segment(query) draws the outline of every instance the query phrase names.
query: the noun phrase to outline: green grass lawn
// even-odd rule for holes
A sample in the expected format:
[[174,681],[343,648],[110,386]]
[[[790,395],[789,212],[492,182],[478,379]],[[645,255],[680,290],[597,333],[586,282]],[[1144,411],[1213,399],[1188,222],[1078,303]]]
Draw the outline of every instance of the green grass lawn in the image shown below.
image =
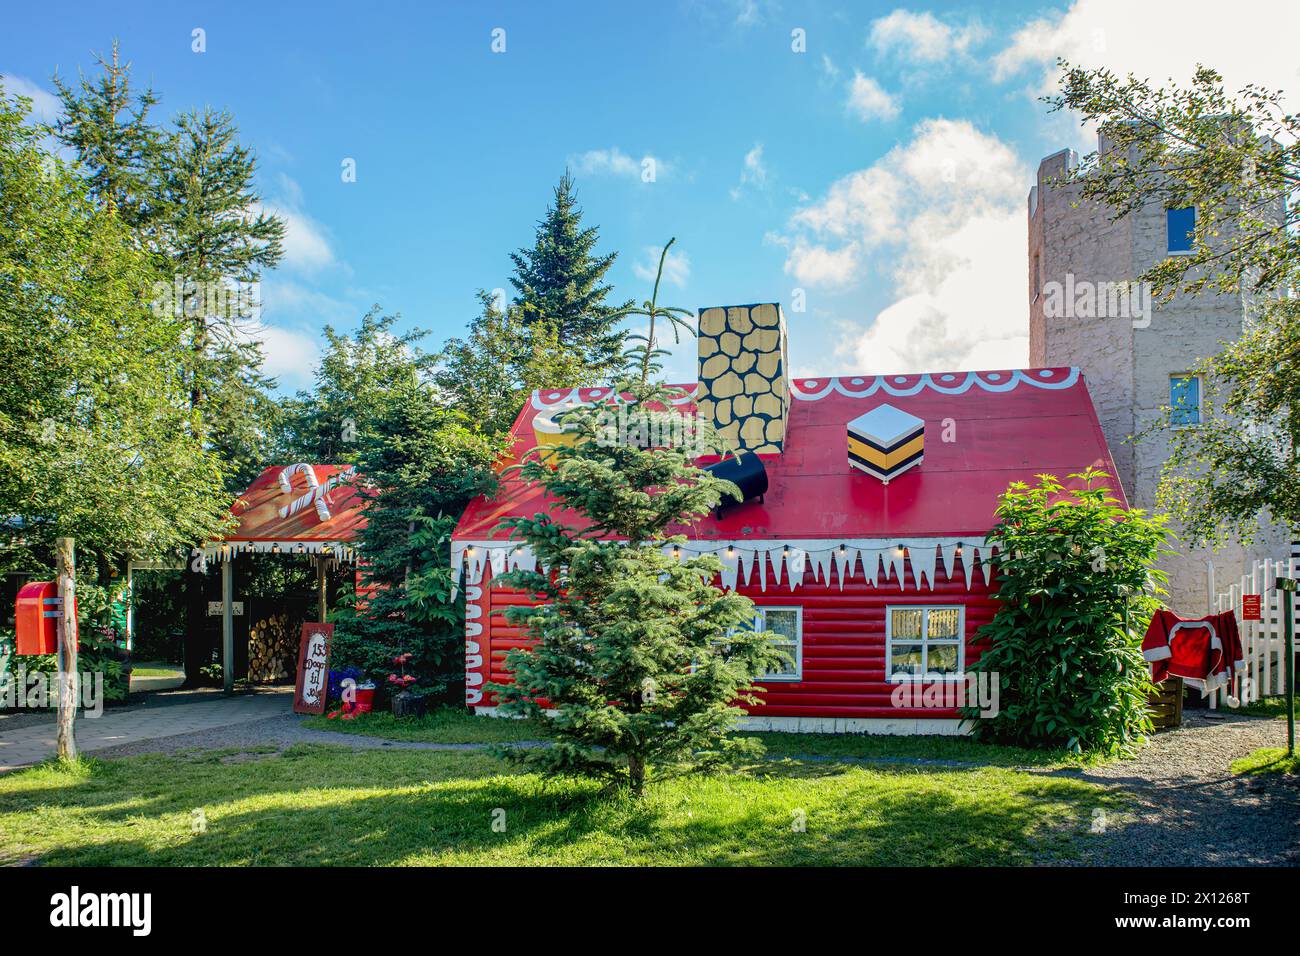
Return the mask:
[[542,739],[546,734],[541,723],[531,720],[495,718],[470,714],[462,708],[445,707],[418,718],[396,718],[389,712],[371,712],[350,720],[310,717],[304,722],[308,727],[403,741],[457,744],[490,744]]
[[49,765],[0,777],[0,862],[36,858],[46,865],[554,865],[1017,864],[1075,857],[1087,840],[1094,808],[1120,808],[1117,799],[1093,784],[998,767],[968,769],[790,761],[770,762],[730,774],[654,784],[643,803],[600,795],[590,783],[542,781],[483,752],[365,751],[301,744],[288,750],[147,755],[62,769]]
[[1275,717],[1285,719],[1286,715],[1286,700],[1284,696],[1270,696],[1261,698],[1247,705],[1234,709],[1224,707],[1226,712],[1261,717]]
[[178,665],[172,665],[164,663],[144,663],[132,665],[132,677],[149,677],[184,678],[184,670]]
[[1238,774],[1260,774],[1264,773],[1293,774],[1300,773],[1300,755],[1287,758],[1285,748],[1262,748],[1234,762],[1231,766],[1232,772]]
[[[909,737],[862,735],[771,733],[744,734],[761,740],[771,758],[805,757],[854,760],[930,760],[1009,766],[1053,767],[1079,764],[1081,759],[1062,751],[1040,751],[978,743],[966,737],[925,736]],[[402,741],[453,744],[491,744],[546,739],[545,722],[476,716],[456,708],[444,708],[421,718],[397,719],[385,712],[367,714],[351,720],[310,717],[305,722],[309,727]]]

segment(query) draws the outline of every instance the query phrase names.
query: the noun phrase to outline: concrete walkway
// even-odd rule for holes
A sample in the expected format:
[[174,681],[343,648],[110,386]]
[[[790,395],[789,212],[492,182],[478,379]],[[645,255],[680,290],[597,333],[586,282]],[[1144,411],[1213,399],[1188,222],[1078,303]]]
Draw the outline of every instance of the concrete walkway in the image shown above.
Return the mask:
[[[145,740],[203,731],[251,722],[290,713],[292,707],[293,687],[259,689],[255,692],[231,697],[216,696],[212,699],[164,707],[131,709],[117,712],[108,709],[98,718],[77,718],[76,737],[79,751],[84,754]],[[0,731],[0,773],[35,764],[54,755],[56,746],[56,727],[53,721]]]

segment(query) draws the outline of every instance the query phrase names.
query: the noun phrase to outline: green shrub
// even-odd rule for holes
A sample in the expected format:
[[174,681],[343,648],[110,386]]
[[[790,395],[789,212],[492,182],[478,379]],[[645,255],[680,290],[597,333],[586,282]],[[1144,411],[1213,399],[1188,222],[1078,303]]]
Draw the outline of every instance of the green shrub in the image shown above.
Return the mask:
[[1015,744],[1114,754],[1134,750],[1151,730],[1146,701],[1152,689],[1149,667],[1140,654],[1141,634],[1159,602],[1165,575],[1154,567],[1167,537],[1164,521],[1139,510],[1125,510],[1104,484],[1105,473],[1090,469],[1075,476],[1085,487],[1068,491],[1054,476],[1040,475],[1037,487],[1016,481],[999,499],[998,523],[989,536],[1000,548],[993,560],[999,608],[992,622],[981,629],[980,638],[989,643],[970,671],[997,676],[1000,706],[996,715],[978,720],[974,707],[965,710],[977,737]]

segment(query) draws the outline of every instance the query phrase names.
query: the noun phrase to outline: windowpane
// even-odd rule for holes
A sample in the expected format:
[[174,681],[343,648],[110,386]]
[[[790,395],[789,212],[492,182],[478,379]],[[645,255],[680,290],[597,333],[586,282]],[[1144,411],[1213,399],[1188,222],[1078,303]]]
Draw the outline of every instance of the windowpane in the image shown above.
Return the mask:
[[799,608],[757,608],[756,613],[755,628],[765,632],[773,645],[784,657],[759,679],[798,680],[800,676],[800,649],[802,640]]
[[1176,425],[1191,425],[1200,423],[1200,410],[1199,379],[1194,376],[1170,376],[1170,390],[1171,424]]
[[1193,251],[1193,234],[1195,223],[1195,210],[1193,206],[1188,208],[1167,210],[1167,245],[1169,253],[1189,252]]
[[960,636],[958,631],[960,615],[960,608],[936,608],[928,611],[927,636],[931,640],[935,639],[956,638]]
[[928,673],[943,675],[955,674],[959,673],[959,645],[955,643],[929,643],[928,648]]
[[923,666],[922,659],[922,653],[923,645],[919,643],[909,643],[901,644],[896,642],[891,645],[890,674],[921,675]]
[[798,640],[798,612],[793,609],[768,609],[764,611],[765,629],[773,635],[778,635],[792,642]]
[[889,608],[889,636],[887,676],[893,679],[931,680],[959,676],[962,672],[963,626],[963,607],[959,605],[940,605],[936,606],[897,606]]
[[921,638],[922,632],[923,610],[907,608],[908,609],[894,609],[892,613],[892,623],[891,630],[892,636],[895,641]]
[[797,644],[781,642],[773,642],[776,649],[782,653],[783,657],[780,662],[772,667],[766,676],[773,677],[792,677],[797,675]]

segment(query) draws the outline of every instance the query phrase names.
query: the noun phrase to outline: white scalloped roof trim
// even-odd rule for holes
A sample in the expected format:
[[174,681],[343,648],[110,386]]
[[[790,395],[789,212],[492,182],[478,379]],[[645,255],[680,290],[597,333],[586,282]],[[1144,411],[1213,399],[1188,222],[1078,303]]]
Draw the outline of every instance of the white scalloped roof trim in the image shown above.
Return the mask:
[[[1080,370],[1072,366],[1063,378],[1055,378],[1055,371],[1048,369],[981,372],[923,373],[918,377],[910,375],[843,376],[827,378],[794,378],[790,380],[792,397],[805,401],[816,401],[834,392],[849,398],[868,398],[880,392],[896,397],[913,396],[927,388],[944,395],[962,395],[977,386],[984,391],[998,393],[1011,391],[1023,384],[1045,390],[1062,390],[1074,386],[1079,380]],[[587,401],[608,401],[614,394],[611,388],[578,389],[536,390],[531,397],[532,408],[541,411],[566,403],[586,404],[578,393],[588,392]],[[686,394],[674,401],[674,406],[692,402],[695,389],[694,385],[685,387]]]

